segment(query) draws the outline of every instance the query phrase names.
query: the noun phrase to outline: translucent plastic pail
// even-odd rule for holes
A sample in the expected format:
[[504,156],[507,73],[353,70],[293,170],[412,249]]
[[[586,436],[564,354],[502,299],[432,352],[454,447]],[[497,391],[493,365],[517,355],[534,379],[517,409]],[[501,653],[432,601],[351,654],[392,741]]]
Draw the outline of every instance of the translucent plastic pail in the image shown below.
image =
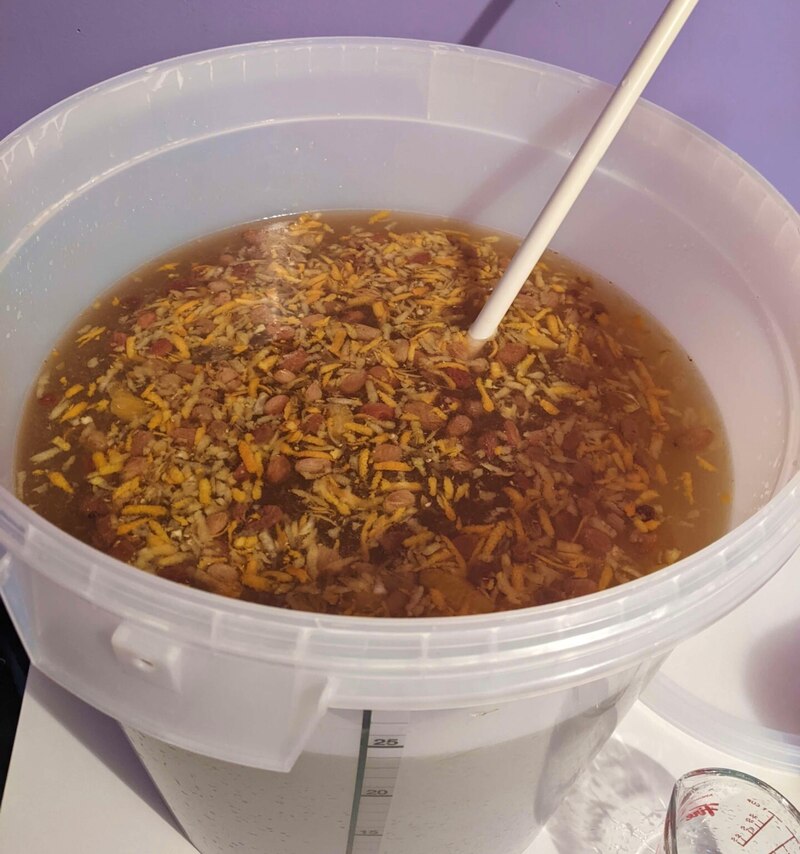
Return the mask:
[[[580,768],[590,760],[671,647],[734,608],[778,570],[800,541],[797,465],[800,343],[800,234],[797,214],[732,152],[652,105],[639,105],[558,235],[553,247],[628,289],[678,337],[707,378],[727,424],[735,473],[734,530],[710,547],[650,577],[600,594],[534,609],[463,618],[392,620],[318,616],[219,598],[141,573],[83,545],[45,523],[11,496],[13,447],[23,401],[50,346],[78,312],[120,276],[170,247],[237,222],[312,209],[386,208],[451,216],[522,235],[609,95],[607,87],[579,75],[526,60],[471,49],[391,40],[315,39],[226,48],[158,64],[103,83],[43,113],[0,144],[0,548],[1,591],[34,664],[59,683],[122,723],[171,807],[200,851],[387,854],[520,852],[528,845]],[[382,757],[391,767],[385,794],[367,802],[365,780]]]

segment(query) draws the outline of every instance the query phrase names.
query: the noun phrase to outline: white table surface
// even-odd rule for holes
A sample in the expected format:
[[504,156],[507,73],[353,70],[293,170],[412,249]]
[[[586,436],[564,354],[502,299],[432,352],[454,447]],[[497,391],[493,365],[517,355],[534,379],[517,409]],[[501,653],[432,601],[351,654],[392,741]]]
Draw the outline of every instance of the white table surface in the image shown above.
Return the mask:
[[[73,697],[37,671],[30,672],[0,817],[0,851],[7,854],[192,854],[195,850],[181,833],[116,723]],[[735,767],[768,781],[795,803],[800,802],[800,776],[749,764],[689,738],[637,702],[597,762],[607,782],[616,770],[622,786],[638,785],[637,795],[660,814],[673,779],[686,771],[703,766]],[[566,838],[575,828],[575,814],[582,812],[582,798],[595,796],[584,783],[565,810],[560,810],[527,854],[574,854],[578,851],[609,853],[608,840]],[[632,854],[639,849],[633,843],[618,854]],[[632,800],[630,788],[624,795],[629,807]],[[570,812],[568,822],[560,813]]]

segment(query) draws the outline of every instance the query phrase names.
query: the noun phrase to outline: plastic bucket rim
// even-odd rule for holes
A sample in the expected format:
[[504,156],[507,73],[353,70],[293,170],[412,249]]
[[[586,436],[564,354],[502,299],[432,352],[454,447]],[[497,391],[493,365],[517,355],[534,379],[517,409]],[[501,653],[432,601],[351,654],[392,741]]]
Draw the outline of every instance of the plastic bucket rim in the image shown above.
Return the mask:
[[[591,596],[536,607],[486,615],[458,617],[386,619],[312,614],[233,600],[175,585],[162,579],[154,580],[139,570],[119,562],[71,538],[30,511],[6,489],[0,485],[0,503],[25,524],[24,543],[32,536],[73,557],[79,564],[92,560],[94,575],[126,588],[126,592],[144,600],[156,594],[180,602],[182,607],[203,611],[225,611],[227,616],[258,621],[272,620],[299,630],[366,633],[388,637],[411,634],[444,635],[458,631],[468,635],[516,627],[518,623],[534,626],[559,623],[584,611],[588,619],[567,628],[576,635],[593,622],[592,615],[602,607],[630,614],[656,610],[653,601],[668,600],[668,588],[708,592],[699,598],[703,605],[719,587],[719,577],[709,578],[719,561],[712,559],[752,538],[758,543],[781,527],[781,520],[800,517],[800,477],[798,473],[754,514],[708,547],[652,575]],[[332,36],[255,42],[218,48],[175,57],[120,74],[68,97],[30,119],[0,142],[0,155],[23,140],[28,133],[59,116],[65,108],[146,75],[165,72],[190,62],[207,61],[243,53],[255,53],[281,48],[344,47],[380,47],[472,55],[494,62],[526,69],[543,70],[563,80],[611,91],[611,86],[593,78],[557,66],[496,51],[421,40]],[[662,121],[672,124],[723,153],[741,171],[784,206],[788,215],[800,223],[800,217],[776,189],[736,154],[689,123],[658,106],[642,100],[636,109],[654,111]],[[0,524],[0,542],[24,559],[27,549],[8,536]],[[723,569],[726,577],[736,573],[737,560]],[[758,528],[764,536],[755,538]]]

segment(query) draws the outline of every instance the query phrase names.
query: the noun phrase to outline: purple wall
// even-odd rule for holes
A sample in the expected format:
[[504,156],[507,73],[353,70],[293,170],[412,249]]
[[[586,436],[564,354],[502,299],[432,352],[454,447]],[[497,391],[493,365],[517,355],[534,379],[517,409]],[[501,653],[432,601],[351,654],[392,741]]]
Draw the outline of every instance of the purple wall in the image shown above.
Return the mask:
[[[385,35],[460,42],[489,0],[2,0],[0,36],[0,136],[59,99],[114,74],[167,57],[224,44],[307,35]],[[796,207],[800,207],[800,46],[800,0],[702,0],[645,95],[704,129],[742,155],[779,188]],[[667,0],[514,0],[484,41],[486,47],[538,58],[615,83]],[[505,0],[491,0],[490,9],[506,6]]]

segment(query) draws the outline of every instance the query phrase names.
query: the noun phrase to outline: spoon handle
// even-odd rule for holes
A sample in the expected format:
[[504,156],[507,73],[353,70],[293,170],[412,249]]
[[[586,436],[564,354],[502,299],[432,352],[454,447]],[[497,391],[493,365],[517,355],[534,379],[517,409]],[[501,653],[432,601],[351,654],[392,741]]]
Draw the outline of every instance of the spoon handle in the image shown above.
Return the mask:
[[510,262],[507,269],[469,330],[468,337],[476,344],[491,338],[531,272],[550,242],[593,172],[620,129],[650,79],[699,0],[671,0],[653,28],[541,212]]

